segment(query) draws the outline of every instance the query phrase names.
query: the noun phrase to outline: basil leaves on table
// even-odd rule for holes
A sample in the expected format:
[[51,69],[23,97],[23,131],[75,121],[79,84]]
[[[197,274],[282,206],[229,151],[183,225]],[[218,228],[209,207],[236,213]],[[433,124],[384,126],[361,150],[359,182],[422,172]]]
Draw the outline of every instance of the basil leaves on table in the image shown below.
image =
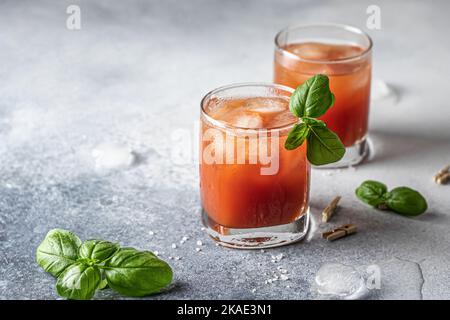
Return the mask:
[[423,213],[427,210],[427,203],[424,197],[418,192],[414,190],[407,187],[398,187],[390,191],[386,201],[386,205],[392,210],[398,213],[409,216],[415,216],[419,215]]
[[[153,253],[146,251],[141,251],[131,248],[124,248],[112,256],[110,260],[105,263],[104,271],[109,286],[114,290],[124,295],[131,296],[144,296],[161,289],[171,282],[172,276],[171,270],[167,263],[157,258]],[[142,279],[147,279],[147,281],[142,281]]]
[[369,180],[362,183],[355,191],[357,197],[362,201],[378,209],[389,209],[399,214],[406,216],[417,216],[425,212],[428,206],[425,198],[418,192],[408,187],[398,187],[388,191],[386,185],[377,181]]
[[101,240],[88,240],[83,243],[79,249],[80,258],[84,258],[88,260],[95,261],[104,261],[111,257],[115,252],[120,249],[119,245],[115,243],[110,242]]
[[56,229],[49,231],[44,241],[38,246],[36,256],[38,264],[47,272],[56,277],[57,277],[70,265],[76,262],[78,258],[78,249],[82,243],[80,239],[73,233],[65,230]]
[[65,271],[58,277],[56,285],[57,292],[60,296],[75,300],[87,300],[93,297],[101,281],[101,274],[99,268],[96,266],[90,266],[81,262],[77,262],[67,267]]
[[378,206],[385,202],[385,197],[387,194],[388,190],[386,185],[380,182],[371,180],[367,180],[360,185],[355,191],[358,198],[362,201],[374,207]]
[[323,121],[316,119],[324,114],[334,104],[335,98],[329,87],[329,79],[326,75],[318,74],[309,79],[295,90],[290,99],[289,107],[292,114],[301,119],[301,123],[294,125],[289,133],[285,143],[285,149],[292,150],[302,145],[305,140],[307,140],[307,157],[310,163],[317,165],[322,165],[332,163],[338,161],[344,156],[345,148],[337,135],[328,128]]
[[59,229],[54,229],[49,231],[46,237],[37,249],[36,260],[43,269],[57,278],[56,288],[59,295],[68,299],[81,300],[91,299],[97,290],[109,288],[121,294],[129,296],[144,296],[160,292],[164,288],[171,283],[173,275],[171,267],[152,253],[148,251],[140,251],[133,248],[121,248],[118,244],[102,240],[88,240],[83,243],[76,235],[68,231]]

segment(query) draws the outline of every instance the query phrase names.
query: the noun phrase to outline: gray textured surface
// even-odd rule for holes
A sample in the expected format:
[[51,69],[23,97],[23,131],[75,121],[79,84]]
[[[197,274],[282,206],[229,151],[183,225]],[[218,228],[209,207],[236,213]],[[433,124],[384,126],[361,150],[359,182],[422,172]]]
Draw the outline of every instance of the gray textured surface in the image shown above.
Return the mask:
[[[372,105],[370,131],[377,150],[373,159],[357,169],[313,173],[312,199],[313,213],[317,215],[326,202],[337,194],[343,195],[343,208],[334,223],[353,221],[361,229],[357,235],[332,243],[314,237],[311,241],[268,251],[237,251],[216,247],[200,229],[196,165],[171,163],[171,129],[178,128],[194,131],[192,123],[198,118],[199,101],[204,93],[217,86],[234,82],[272,80],[272,39],[277,30],[289,24],[335,21],[364,27],[367,6],[375,1],[332,2],[302,1],[127,1],[1,1],[0,6],[0,184],[0,299],[57,299],[53,279],[36,265],[34,255],[36,247],[51,227],[69,228],[84,239],[98,237],[118,241],[126,245],[164,252],[162,257],[181,256],[181,261],[169,260],[175,271],[174,285],[168,293],[153,297],[158,299],[181,298],[314,298],[310,288],[316,271],[326,262],[339,262],[361,267],[373,263],[382,266],[382,288],[373,298],[450,298],[450,186],[436,186],[431,179],[434,173],[450,160],[450,111],[448,103],[448,84],[450,71],[448,33],[449,2],[441,1],[431,6],[419,1],[380,1],[383,29],[370,32],[374,40],[374,76],[392,84],[402,95],[397,105]],[[417,219],[409,219],[369,209],[356,201],[352,190],[366,178],[379,179],[390,185],[407,185],[419,189],[429,200],[429,213]],[[113,141],[129,145],[139,156],[139,162],[130,169],[99,172],[93,166],[90,152],[97,144]],[[80,4],[82,12],[82,31],[70,31],[65,28],[66,6],[72,3]],[[264,284],[278,265],[271,262],[271,254],[284,253],[285,258],[278,263],[290,271],[290,280]],[[191,239],[175,250],[170,247],[185,235]],[[97,298],[120,298],[109,291],[102,291]],[[195,252],[196,240],[204,241],[203,252]]]

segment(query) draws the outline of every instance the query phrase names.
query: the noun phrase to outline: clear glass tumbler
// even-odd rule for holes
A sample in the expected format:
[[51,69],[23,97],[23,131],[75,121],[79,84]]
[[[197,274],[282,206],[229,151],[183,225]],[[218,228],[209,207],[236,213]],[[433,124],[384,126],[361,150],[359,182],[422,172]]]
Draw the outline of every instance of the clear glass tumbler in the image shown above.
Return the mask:
[[372,40],[367,34],[356,28],[344,25],[330,24],[321,25],[301,26],[288,27],[277,34],[275,40],[274,82],[280,84],[294,88],[303,83],[311,76],[321,73],[329,77],[331,90],[335,95],[335,105],[320,119],[326,122],[327,126],[338,135],[347,149],[343,159],[338,162],[320,167],[329,168],[343,167],[358,164],[364,160],[370,152],[367,138],[371,80],[371,58]]
[[285,150],[284,145],[288,132],[299,120],[289,112],[289,99],[293,91],[290,87],[272,84],[250,84],[237,84],[219,88],[208,93],[201,103],[200,155],[200,187],[202,207],[202,219],[207,231],[212,238],[225,246],[239,248],[262,248],[279,246],[300,240],[306,235],[309,221],[309,202],[310,166],[307,160],[305,145],[291,151]]

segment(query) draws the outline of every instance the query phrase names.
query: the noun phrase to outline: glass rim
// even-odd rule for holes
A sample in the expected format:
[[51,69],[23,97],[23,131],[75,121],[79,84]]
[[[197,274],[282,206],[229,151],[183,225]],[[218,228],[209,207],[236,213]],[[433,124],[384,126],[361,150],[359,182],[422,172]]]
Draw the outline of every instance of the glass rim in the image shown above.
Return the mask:
[[[354,61],[362,58],[371,52],[373,46],[373,42],[371,37],[365,32],[359,28],[350,25],[335,23],[323,23],[321,24],[308,24],[292,25],[284,28],[279,31],[275,36],[274,41],[276,49],[291,56],[300,61],[310,63],[322,64],[327,63],[327,64],[342,63]],[[285,49],[280,46],[279,39],[281,35],[293,30],[303,29],[310,28],[319,28],[322,27],[332,27],[337,29],[341,29],[355,34],[361,35],[367,39],[369,44],[365,50],[358,54],[349,57],[337,59],[323,60],[316,60],[303,58]]]
[[246,82],[242,83],[237,83],[221,86],[208,92],[202,99],[200,103],[201,111],[201,116],[205,118],[210,123],[214,126],[224,129],[239,130],[255,130],[280,131],[288,129],[299,123],[300,119],[296,119],[296,120],[284,125],[280,126],[257,128],[252,128],[242,127],[236,126],[220,120],[218,120],[209,115],[205,110],[205,102],[213,95],[217,93],[232,89],[246,87],[260,87],[273,88],[283,90],[291,94],[295,91],[293,88],[279,84],[274,83],[256,82]]

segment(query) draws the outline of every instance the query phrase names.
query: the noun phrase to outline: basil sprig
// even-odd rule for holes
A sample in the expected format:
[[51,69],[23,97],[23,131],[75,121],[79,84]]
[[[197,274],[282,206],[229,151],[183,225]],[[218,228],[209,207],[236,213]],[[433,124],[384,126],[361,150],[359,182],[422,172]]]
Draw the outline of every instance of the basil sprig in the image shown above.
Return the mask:
[[357,197],[362,201],[378,209],[389,209],[399,214],[406,216],[417,216],[425,212],[428,206],[425,198],[418,192],[408,187],[398,187],[388,191],[387,186],[379,181],[367,180],[362,183],[355,191]]
[[58,229],[54,229],[49,231],[42,243],[37,248],[36,257],[38,264],[47,272],[57,278],[56,288],[59,295],[68,299],[81,300],[91,299],[96,291],[108,287],[121,294],[128,296],[144,296],[156,293],[171,283],[173,275],[172,270],[168,264],[149,251],[139,251],[133,248],[121,248],[117,243],[101,240],[88,240],[83,243],[76,235],[69,231]]
[[345,148],[337,135],[328,128],[323,121],[316,119],[324,114],[334,104],[335,98],[329,87],[329,78],[325,75],[317,74],[298,87],[291,96],[289,105],[291,113],[300,118],[301,122],[293,126],[285,142],[285,149],[290,150],[296,149],[307,139],[307,157],[310,163],[317,165],[322,165],[332,163],[340,160],[343,156],[345,152]]

